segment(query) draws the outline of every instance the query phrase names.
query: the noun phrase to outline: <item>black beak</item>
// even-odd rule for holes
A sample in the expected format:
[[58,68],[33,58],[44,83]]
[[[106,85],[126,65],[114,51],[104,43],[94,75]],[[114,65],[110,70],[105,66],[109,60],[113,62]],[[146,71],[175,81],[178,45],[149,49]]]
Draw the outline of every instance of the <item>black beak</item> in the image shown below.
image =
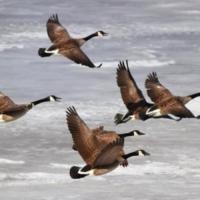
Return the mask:
[[104,31],[103,36],[108,36],[109,34],[105,32]]
[[55,101],[60,102],[61,102],[61,99],[63,98],[57,97],[55,95]]
[[150,153],[146,152],[145,150],[141,150],[145,157],[146,156],[150,156]]
[[146,134],[140,131],[138,131],[138,135],[146,135]]
[[102,65],[102,63],[97,66],[96,67],[96,68],[100,68]]

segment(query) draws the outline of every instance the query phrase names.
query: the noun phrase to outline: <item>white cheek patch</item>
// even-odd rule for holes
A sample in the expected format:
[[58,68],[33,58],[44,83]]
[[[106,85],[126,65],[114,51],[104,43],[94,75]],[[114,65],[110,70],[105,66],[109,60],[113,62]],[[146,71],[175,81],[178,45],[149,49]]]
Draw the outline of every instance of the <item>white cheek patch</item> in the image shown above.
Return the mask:
[[55,102],[55,100],[51,95],[50,97],[50,101]]
[[138,156],[144,156],[143,152],[140,150],[139,149]]
[[134,136],[138,136],[139,135],[137,131],[134,131]]
[[100,32],[98,32],[98,36],[103,37],[103,34]]

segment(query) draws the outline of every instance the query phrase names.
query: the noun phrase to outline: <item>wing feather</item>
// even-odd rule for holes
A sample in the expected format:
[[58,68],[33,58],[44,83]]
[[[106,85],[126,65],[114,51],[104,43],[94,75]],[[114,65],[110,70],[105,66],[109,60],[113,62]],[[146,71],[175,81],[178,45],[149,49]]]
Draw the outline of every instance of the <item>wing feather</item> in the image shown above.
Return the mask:
[[150,73],[147,78],[145,82],[145,86],[147,90],[147,93],[148,95],[154,103],[158,103],[169,98],[172,98],[173,96],[171,92],[165,87],[160,83],[156,72],[152,72],[154,73]]
[[124,103],[128,109],[131,109],[138,106],[138,104],[140,101],[144,101],[146,102],[143,95],[141,90],[138,87],[130,72],[129,66],[128,65],[128,61],[126,61],[126,66],[125,64],[122,60],[118,65],[117,72],[117,83],[120,88],[121,96],[123,100]]
[[47,33],[52,43],[58,43],[62,41],[66,41],[70,39],[70,36],[67,30],[61,25],[59,21],[58,16],[57,14],[51,16],[50,17],[47,22],[46,27],[47,25]]
[[93,134],[92,130],[88,127],[84,121],[80,118],[74,107],[69,107],[66,112],[67,114],[67,122],[69,130],[72,135],[73,141],[75,145],[76,148],[83,159],[87,164],[92,166],[103,146],[101,142],[98,142],[98,139],[97,139],[95,134]]
[[60,53],[66,57],[70,59],[75,62],[75,63],[80,64],[87,66],[91,68],[95,68],[95,66],[85,53],[77,46],[75,46],[71,48],[66,48],[60,49]]
[[6,110],[16,106],[16,105],[9,97],[5,95],[1,92],[0,93],[0,113],[2,113]]

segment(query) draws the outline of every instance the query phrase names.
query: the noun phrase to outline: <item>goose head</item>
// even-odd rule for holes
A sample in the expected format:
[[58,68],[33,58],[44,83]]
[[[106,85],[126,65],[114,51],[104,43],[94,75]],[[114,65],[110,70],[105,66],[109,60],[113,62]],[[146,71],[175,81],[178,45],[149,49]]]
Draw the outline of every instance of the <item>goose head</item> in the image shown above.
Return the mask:
[[102,36],[107,36],[109,34],[103,31],[98,31],[97,34],[97,36],[104,37]]
[[146,134],[138,130],[133,130],[132,132],[133,136],[137,136],[144,135]]
[[149,153],[142,149],[141,149],[139,150],[138,151],[138,156],[150,156],[150,153]]
[[56,102],[60,102],[62,98],[58,97],[54,95],[50,95],[49,97],[48,95],[48,100],[53,102],[58,101]]

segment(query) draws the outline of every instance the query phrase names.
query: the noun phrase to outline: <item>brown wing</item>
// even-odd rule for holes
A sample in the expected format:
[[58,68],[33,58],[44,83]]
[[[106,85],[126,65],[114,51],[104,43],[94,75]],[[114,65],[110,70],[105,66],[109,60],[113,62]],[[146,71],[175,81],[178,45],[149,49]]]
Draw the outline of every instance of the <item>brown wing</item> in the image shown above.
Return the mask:
[[179,101],[175,98],[170,98],[172,99],[169,99],[160,103],[159,104],[160,109],[161,107],[162,113],[162,114],[166,115],[168,114],[172,114],[179,117],[184,118],[189,118],[194,117],[194,116],[190,110],[185,107],[183,103]]
[[106,145],[107,147],[107,145],[117,141],[121,139],[120,138],[119,136],[116,132],[112,131],[108,131],[104,130],[95,134],[99,144],[100,144],[102,149],[106,146],[103,145]]
[[120,139],[112,143],[106,145],[99,154],[96,159],[94,163],[94,167],[99,167],[109,165],[115,164],[114,163],[119,161],[124,153],[123,149],[124,141],[121,137]]
[[46,27],[47,25],[47,32],[50,39],[52,43],[57,43],[61,41],[66,41],[70,39],[70,36],[66,29],[60,24],[57,14],[55,15],[50,16],[50,17],[47,22]]
[[2,113],[6,110],[16,106],[16,104],[7,96],[5,96],[1,91],[0,94],[0,113]]
[[75,63],[80,64],[87,66],[91,68],[94,68],[95,66],[92,62],[87,56],[78,46],[73,46],[75,47],[69,48],[68,47],[60,49],[60,51],[59,51],[61,54],[75,62]]
[[74,107],[69,107],[66,112],[67,114],[67,122],[69,130],[72,135],[73,140],[76,147],[76,148],[83,159],[87,164],[91,164],[91,161],[93,161],[93,159],[92,157],[95,150],[95,139],[92,134],[92,132],[82,119],[79,116]]
[[154,73],[149,74],[145,82],[145,88],[146,86],[148,96],[150,97],[153,102],[158,103],[166,99],[173,97],[172,93],[159,82],[156,72],[152,72]]
[[140,101],[145,101],[144,97],[141,91],[138,87],[130,72],[128,65],[128,61],[126,61],[126,66],[125,64],[122,60],[118,65],[117,72],[117,83],[120,88],[121,95],[124,103],[128,109],[130,109],[135,106],[137,106]]

